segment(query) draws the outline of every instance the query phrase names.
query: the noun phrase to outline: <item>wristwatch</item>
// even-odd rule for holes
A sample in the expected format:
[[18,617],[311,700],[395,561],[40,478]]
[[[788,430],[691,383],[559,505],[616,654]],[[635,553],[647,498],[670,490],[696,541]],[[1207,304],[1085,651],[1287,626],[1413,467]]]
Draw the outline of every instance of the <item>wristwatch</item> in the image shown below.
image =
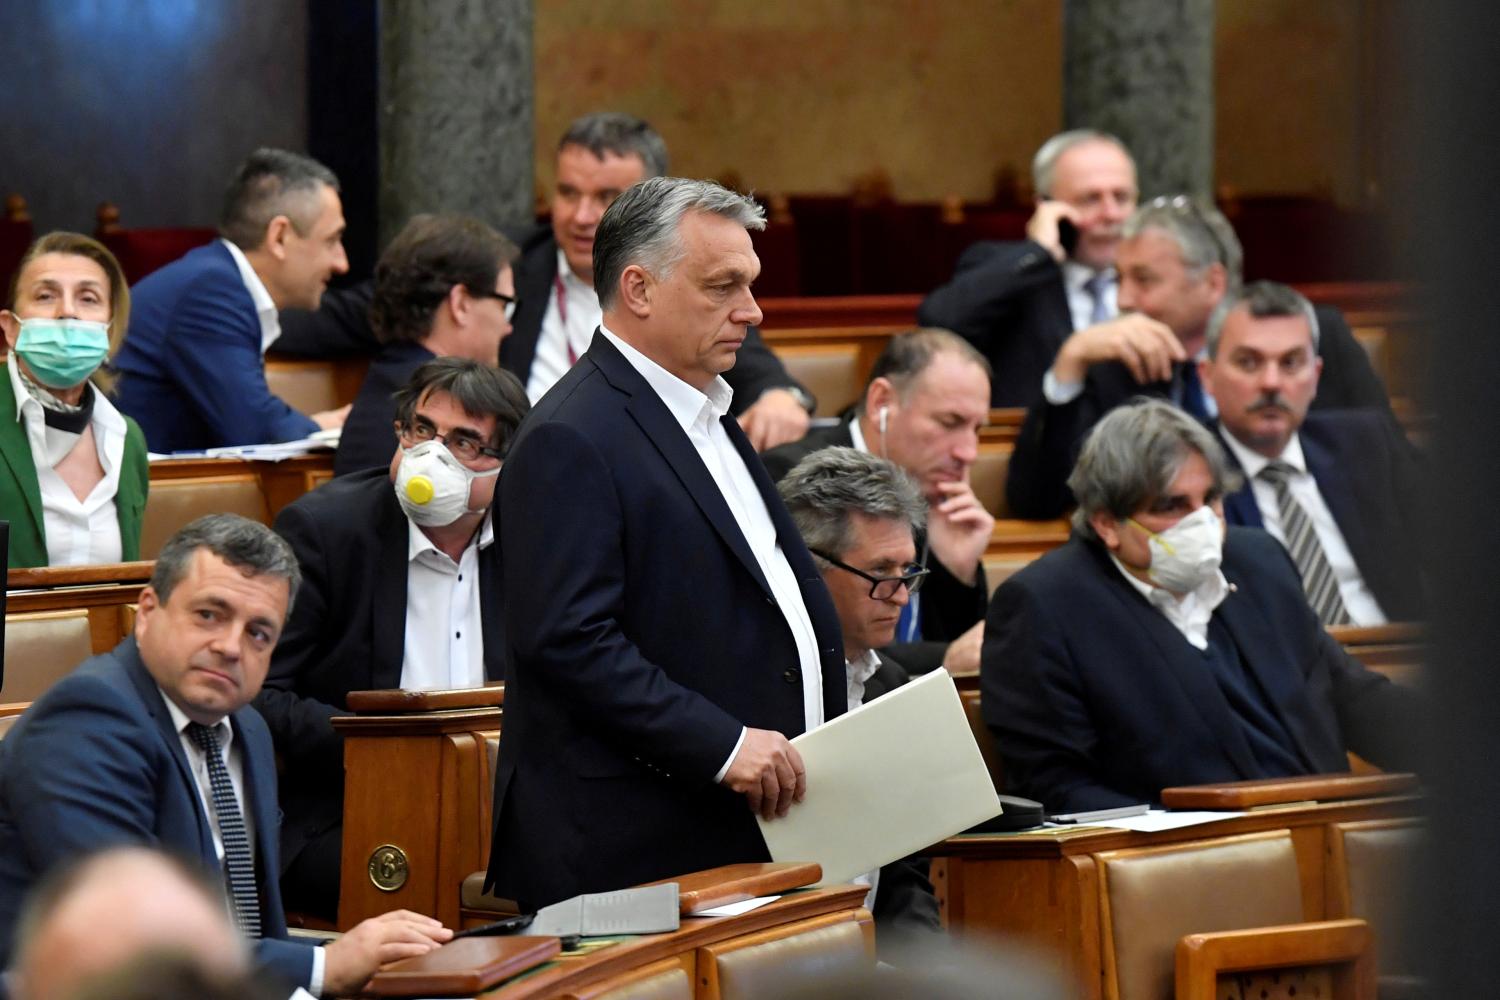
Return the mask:
[[811,415],[815,413],[817,406],[817,401],[809,392],[797,385],[786,385],[778,387],[790,393],[799,404]]

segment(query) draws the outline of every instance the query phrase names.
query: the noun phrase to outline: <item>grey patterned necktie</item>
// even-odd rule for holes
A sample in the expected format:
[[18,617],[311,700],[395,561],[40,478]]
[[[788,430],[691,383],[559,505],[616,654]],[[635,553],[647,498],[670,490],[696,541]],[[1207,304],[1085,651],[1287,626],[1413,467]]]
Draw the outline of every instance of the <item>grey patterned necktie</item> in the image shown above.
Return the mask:
[[248,938],[261,937],[260,913],[253,858],[246,828],[222,754],[218,729],[191,722],[184,728],[191,741],[203,751],[207,760],[212,802],[224,851],[224,862],[229,892],[238,926]]
[[1291,494],[1288,481],[1295,471],[1288,463],[1275,461],[1268,463],[1256,476],[1271,485],[1275,491],[1285,543],[1302,578],[1304,591],[1312,608],[1324,625],[1349,624],[1349,617],[1341,597],[1337,581],[1308,514]]

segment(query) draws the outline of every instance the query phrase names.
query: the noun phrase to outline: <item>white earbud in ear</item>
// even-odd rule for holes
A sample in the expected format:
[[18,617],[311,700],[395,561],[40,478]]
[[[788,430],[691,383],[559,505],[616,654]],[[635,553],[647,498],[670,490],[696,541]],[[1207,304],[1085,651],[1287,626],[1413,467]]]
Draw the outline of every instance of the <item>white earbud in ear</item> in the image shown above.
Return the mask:
[[882,435],[886,434],[888,417],[888,407],[883,406],[879,409],[877,417],[879,430]]

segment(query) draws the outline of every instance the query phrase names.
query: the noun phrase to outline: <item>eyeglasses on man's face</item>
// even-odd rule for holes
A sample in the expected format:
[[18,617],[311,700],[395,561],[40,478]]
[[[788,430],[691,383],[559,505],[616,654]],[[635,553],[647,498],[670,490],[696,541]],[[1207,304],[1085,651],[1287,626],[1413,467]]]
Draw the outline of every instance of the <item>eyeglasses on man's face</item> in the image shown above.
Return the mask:
[[445,435],[439,434],[436,427],[424,418],[418,416],[409,424],[398,424],[397,433],[404,447],[413,447],[421,443],[433,440],[440,440],[456,458],[465,463],[477,462],[483,456],[499,460],[504,457],[500,450],[486,445],[480,438],[465,430],[454,430]]
[[915,563],[907,565],[899,576],[887,577],[877,577],[849,565],[818,549],[809,550],[834,566],[870,582],[871,586],[869,595],[872,599],[885,601],[893,598],[900,587],[905,586],[909,595],[917,592],[930,572],[927,568]]

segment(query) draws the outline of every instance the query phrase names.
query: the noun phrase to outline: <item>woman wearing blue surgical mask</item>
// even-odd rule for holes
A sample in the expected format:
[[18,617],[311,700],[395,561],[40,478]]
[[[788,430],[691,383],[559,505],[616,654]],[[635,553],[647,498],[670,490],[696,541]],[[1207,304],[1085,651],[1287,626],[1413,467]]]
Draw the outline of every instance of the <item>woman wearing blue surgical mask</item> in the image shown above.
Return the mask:
[[129,290],[118,261],[101,243],[80,234],[56,231],[36,240],[22,259],[0,315],[7,353],[0,374],[0,518],[10,522],[9,567],[110,563],[137,560],[149,476],[145,440],[138,426],[114,407],[101,389],[108,388],[109,377],[101,368],[123,339],[129,312]]

